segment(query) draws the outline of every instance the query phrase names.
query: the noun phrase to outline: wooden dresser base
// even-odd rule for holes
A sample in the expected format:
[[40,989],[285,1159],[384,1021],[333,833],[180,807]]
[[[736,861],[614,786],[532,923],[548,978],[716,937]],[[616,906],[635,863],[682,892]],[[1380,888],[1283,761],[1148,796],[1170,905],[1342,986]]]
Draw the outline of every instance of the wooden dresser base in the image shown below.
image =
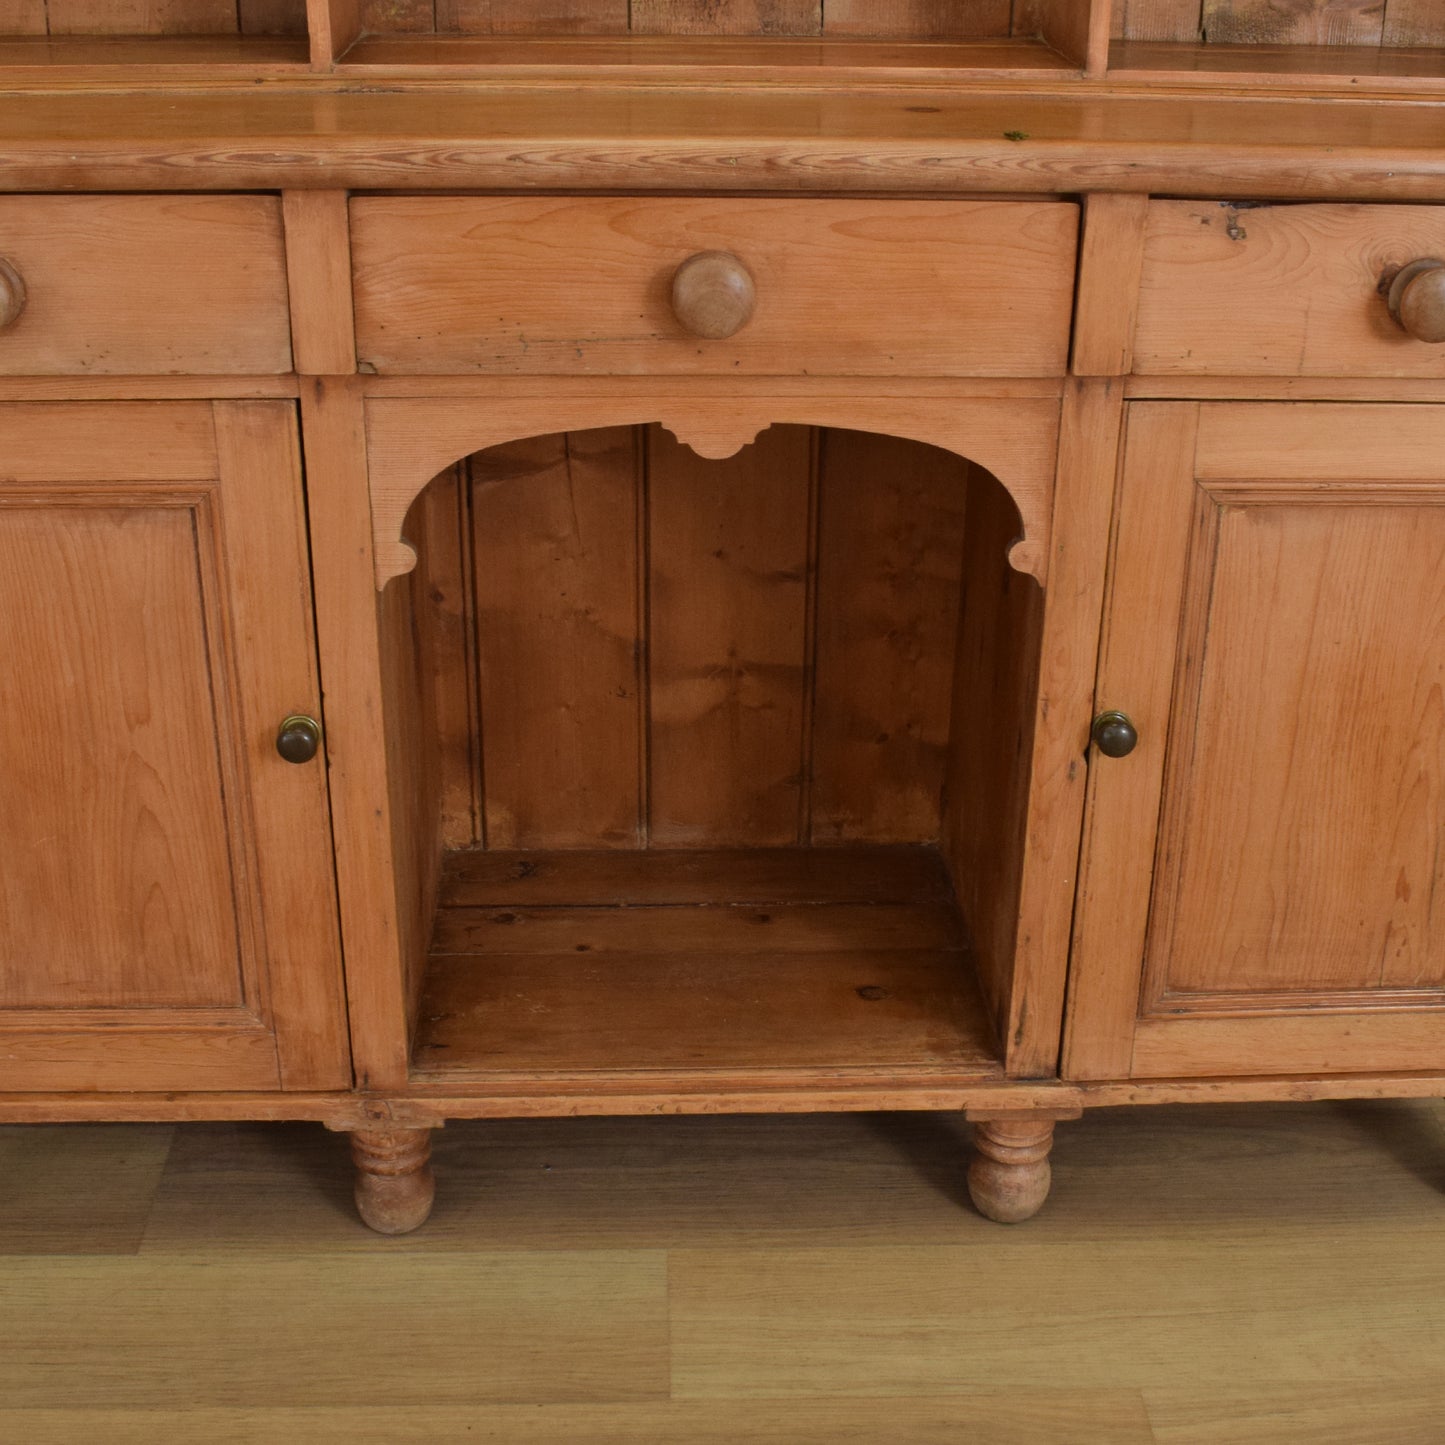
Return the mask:
[[1300,1077],[1112,1082],[1085,1085],[1018,1080],[968,1088],[831,1091],[803,1088],[732,1095],[700,1091],[666,1096],[581,1090],[444,1097],[438,1094],[328,1094],[0,1095],[0,1123],[110,1122],[311,1121],[351,1135],[358,1213],[367,1225],[381,1234],[407,1233],[425,1224],[434,1203],[435,1182],[430,1162],[431,1133],[451,1119],[524,1118],[680,1114],[921,1111],[962,1112],[975,1127],[975,1154],[966,1174],[970,1196],[980,1213],[1000,1223],[1029,1220],[1046,1203],[1051,1181],[1050,1159],[1055,1123],[1078,1118],[1085,1108],[1178,1103],[1278,1102],[1360,1098],[1424,1098],[1445,1096],[1445,1076],[1420,1074],[1345,1077]]

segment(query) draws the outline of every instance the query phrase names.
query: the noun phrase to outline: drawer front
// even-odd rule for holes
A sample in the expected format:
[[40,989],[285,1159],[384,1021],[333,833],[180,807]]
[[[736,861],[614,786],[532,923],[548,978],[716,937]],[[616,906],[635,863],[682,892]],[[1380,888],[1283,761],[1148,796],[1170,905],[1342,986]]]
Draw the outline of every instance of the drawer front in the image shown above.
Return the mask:
[[1413,260],[1445,257],[1445,206],[1286,205],[1236,209],[1220,203],[1164,201],[1149,206],[1133,368],[1143,374],[1445,378],[1445,343],[1416,339],[1394,319],[1386,300],[1390,279]]
[[[664,373],[1048,376],[1065,371],[1078,209],[1061,202],[933,202],[803,200],[366,198],[351,202],[357,339],[361,370],[382,373],[438,372],[611,374]],[[742,264],[756,297],[751,317],[732,335],[714,340],[689,332],[673,303],[674,277],[681,263],[700,253],[724,253]]]
[[128,374],[277,374],[292,368],[280,200],[269,196],[150,196],[0,197],[0,254],[23,284],[24,304],[17,319],[0,331],[0,375]]

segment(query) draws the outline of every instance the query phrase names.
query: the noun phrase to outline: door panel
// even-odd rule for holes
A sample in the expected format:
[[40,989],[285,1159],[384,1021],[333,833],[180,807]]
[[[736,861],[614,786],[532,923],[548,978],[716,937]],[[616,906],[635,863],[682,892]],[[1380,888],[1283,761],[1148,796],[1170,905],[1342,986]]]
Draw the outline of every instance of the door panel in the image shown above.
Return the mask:
[[[1445,787],[1445,410],[1425,407],[1140,404],[1131,409],[1119,495],[1116,556],[1097,700],[1135,714],[1142,746],[1126,759],[1093,758],[1067,1069],[1077,1077],[1414,1069],[1445,1065],[1445,882],[1441,875]],[[1434,455],[1436,481],[1421,460]]]
[[237,790],[223,781],[209,637],[220,632],[197,543],[214,533],[201,497],[177,493],[166,501],[121,491],[95,506],[55,492],[0,507],[0,613],[13,643],[0,723],[0,753],[11,776],[0,809],[7,862],[0,879],[6,946],[0,965],[0,1008],[121,1009],[142,998],[147,1007],[244,1008],[247,1000],[241,918],[231,886],[233,838],[223,799]]
[[9,456],[0,488],[0,623],[7,665],[0,677],[0,836],[6,840],[0,903],[0,1089],[220,1089],[345,1085],[338,948],[322,763],[291,768],[270,743],[280,717],[317,706],[293,409],[283,402],[10,405],[0,409]]

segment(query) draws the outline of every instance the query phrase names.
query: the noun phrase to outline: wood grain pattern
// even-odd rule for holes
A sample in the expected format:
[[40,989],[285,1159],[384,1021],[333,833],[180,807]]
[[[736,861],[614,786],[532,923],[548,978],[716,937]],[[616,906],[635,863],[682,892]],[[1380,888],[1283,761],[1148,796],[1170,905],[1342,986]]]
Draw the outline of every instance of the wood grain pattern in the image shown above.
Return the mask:
[[1016,0],[1011,27],[1014,34],[1035,37],[1072,63],[1091,75],[1102,75],[1107,63],[1107,22],[1101,5],[1075,3],[1071,0]]
[[[434,940],[417,1044],[416,1064],[438,1083],[482,1070],[493,1074],[621,1072],[632,1070],[795,1071],[821,1068],[862,1075],[889,1068],[998,1075],[989,1032],[955,918],[948,917],[937,858],[927,849],[873,849],[851,860],[847,850],[759,850],[688,855],[664,852],[535,855],[508,865],[494,853],[451,858],[441,912],[465,916],[442,923]],[[508,946],[529,924],[512,908],[457,906],[476,895],[477,874],[494,878],[493,893],[536,896],[538,880],[550,874],[548,898],[565,897],[560,915],[540,919],[544,932],[519,953]],[[859,871],[892,874],[901,894],[920,901],[894,903],[858,896]],[[610,881],[615,906],[576,908]],[[763,906],[730,901],[760,894]],[[650,914],[660,915],[658,934],[647,925]]]
[[1440,480],[1438,409],[1414,405],[1330,406],[1233,406],[1214,404],[1199,408],[1200,441],[1194,470],[1199,481],[1223,484],[1253,479],[1341,484],[1388,481],[1396,484],[1396,495],[1403,495],[1406,484],[1414,484],[1415,495],[1431,494]]
[[732,460],[706,462],[656,427],[648,435],[649,661],[649,839],[658,846],[786,845],[800,841],[805,650],[805,606],[809,552],[809,438],[805,429],[772,428]]
[[1062,408],[1054,513],[1056,522],[1044,601],[1030,763],[1031,773],[1021,853],[1017,931],[1007,989],[994,988],[1009,999],[1008,1016],[998,1018],[1009,1073],[1024,1078],[1054,1073],[1058,1067],[1069,940],[1079,879],[1079,851],[1087,772],[1084,762],[1093,696],[1113,494],[1123,412],[1121,386],[1111,381],[1081,380],[1071,384]]
[[362,32],[408,33],[431,32],[437,28],[436,0],[360,0],[360,27]]
[[1445,722],[1434,699],[1445,690],[1440,660],[1445,654],[1445,537],[1439,496],[1397,504],[1383,483],[1371,493],[1339,498],[1327,491],[1268,486],[1244,499],[1205,487],[1200,498],[1185,636],[1208,637],[1208,653],[1191,647],[1177,686],[1161,867],[1156,874],[1143,1005],[1148,1013],[1206,1010],[1247,994],[1260,1006],[1287,1006],[1291,995],[1440,988],[1445,982],[1435,860],[1445,804],[1435,760],[1445,748]]
[[[148,90],[173,86],[203,88],[216,82],[251,82],[298,77],[306,63],[309,45],[302,34],[239,34],[232,31],[210,35],[12,35],[0,30],[0,72],[9,91],[53,86],[110,87],[119,81]],[[90,191],[101,187],[97,181],[69,189]]]
[[1112,376],[1126,374],[1133,370],[1133,345],[1144,256],[1144,231],[1150,203],[1145,196],[1097,194],[1085,197],[1074,323],[1072,370],[1076,376]]
[[[1436,584],[1439,486],[1412,480],[1442,436],[1438,410],[1216,404],[1200,408],[1199,458],[1180,448],[1137,473],[1127,451],[1117,565],[1132,567],[1137,548],[1183,584],[1183,614],[1176,604],[1110,618],[1106,657],[1157,660],[1131,705],[1117,664],[1106,663],[1101,705],[1138,706],[1141,748],[1128,759],[1098,762],[1098,805],[1119,809],[1132,794],[1138,814],[1114,813],[1109,834],[1090,833],[1076,958],[1099,962],[1079,979],[1067,1071],[1077,1075],[1076,1049],[1094,1066],[1107,1050],[1115,1074],[1127,1052],[1135,1074],[1175,1075],[1416,1068],[1437,1049],[1441,975],[1433,959],[1438,733],[1436,660],[1444,601]],[[1287,462],[1307,480],[1265,479],[1293,427],[1313,433],[1314,449]],[[1169,419],[1183,437],[1188,418],[1168,404],[1146,405],[1150,430]],[[1175,677],[1172,712],[1161,713],[1161,677]],[[1257,447],[1258,430],[1274,421],[1274,456]],[[1132,829],[1137,849],[1109,848]],[[1131,769],[1158,728],[1144,769]],[[1245,445],[1224,444],[1237,420]],[[1169,769],[1160,782],[1159,757],[1167,745]],[[1144,855],[1157,859],[1151,891]],[[1099,928],[1115,940],[1105,954]]]
[[1114,37],[1133,41],[1176,42],[1196,41],[1202,37],[1202,0],[1114,0],[1112,29]]
[[[1194,42],[1211,51],[1224,46],[1248,46],[1254,51],[1253,62],[1261,72],[1284,74],[1326,64],[1321,47],[1354,47],[1354,51],[1342,67],[1370,73],[1369,52],[1372,47],[1439,47],[1445,40],[1445,15],[1434,0],[1389,0],[1384,4],[1367,5],[1356,0],[1303,4],[1221,1],[1201,5],[1201,0],[1115,0],[1112,33],[1115,39],[1138,42]],[[1236,69],[1250,57],[1229,57],[1221,50],[1217,55],[1199,54],[1196,62],[1202,70]],[[1142,57],[1119,53],[1113,63],[1140,69]]]
[[391,860],[398,914],[399,963],[407,1005],[413,1012],[420,987],[436,904],[442,851],[442,766],[437,743],[436,697],[432,677],[425,672],[414,599],[426,586],[424,572],[386,590],[375,602],[382,732],[391,832]]
[[[961,512],[965,463],[947,453],[890,438],[831,430],[817,460],[829,498],[821,539],[804,538],[808,456],[803,439],[768,432],[755,450],[744,495],[768,493],[791,517],[782,533],[766,516],[750,522],[726,463],[699,463],[655,432],[649,444],[652,494],[662,496],[660,520],[638,492],[637,432],[616,429],[512,444],[474,456],[474,555],[485,615],[464,617],[452,507],[433,503],[434,482],[416,503],[412,528],[429,582],[416,598],[419,624],[438,633],[431,674],[449,677],[449,724],[440,746],[458,790],[467,782],[467,738],[478,729],[485,741],[490,842],[497,847],[636,846],[648,835],[636,820],[652,815],[658,843],[683,841],[667,815],[678,776],[687,780],[690,838],[748,841],[737,800],[774,770],[794,802],[772,804],[762,842],[828,841],[923,842],[937,838],[962,550]],[[732,699],[711,725],[727,727],[728,745],[692,748],[669,737],[682,693],[740,668]],[[750,678],[731,628],[779,627],[799,660],[792,672]],[[656,643],[636,611],[657,588],[657,610],[669,586],[685,599],[681,613],[661,619]],[[468,720],[466,671],[476,647],[484,680],[481,718]],[[662,794],[655,801],[637,751],[661,737]],[[731,535],[699,565],[695,526],[723,525]],[[670,676],[677,639],[693,649],[687,677]],[[645,561],[626,529],[632,511],[646,530]],[[712,635],[699,636],[690,619],[699,611],[718,619]],[[728,719],[756,708],[751,741]],[[816,699],[809,613],[819,618]],[[747,749],[761,746],[777,759],[759,771]],[[551,615],[540,611],[539,589],[556,600]],[[867,666],[857,666],[855,646],[872,648]],[[596,681],[577,685],[578,670],[597,669]],[[715,582],[706,598],[694,590],[706,574]],[[558,529],[581,528],[565,548]],[[459,815],[449,840],[465,844]]]
[[1153,374],[1193,374],[1445,377],[1445,349],[1413,340],[1390,317],[1378,285],[1411,260],[1445,252],[1445,216],[1426,207],[1292,206],[1242,209],[1190,202],[1152,201],[1149,208],[1134,355],[1135,370]]
[[433,1083],[457,1083],[469,1074],[691,1072],[774,1070],[868,1075],[883,1071],[923,1073],[933,1070],[986,1077],[1000,1072],[984,1009],[960,952],[865,950],[729,954],[690,947],[679,954],[600,952],[595,955],[442,955],[430,962],[414,1065]]
[[240,33],[248,35],[268,35],[307,36],[307,20],[305,0],[238,0],[238,18]]
[[495,848],[636,846],[642,835],[640,762],[643,709],[639,648],[638,480],[633,429],[615,428],[536,438],[493,449],[473,459],[471,505],[481,708],[485,838]]
[[811,836],[814,841],[926,842],[938,838],[944,770],[952,723],[951,689],[961,586],[968,465],[962,458],[936,449],[860,433],[826,432],[822,438],[817,600],[817,651],[812,749]]
[[1261,43],[1315,45],[1379,45],[1381,38],[1384,6],[1377,0],[1252,0],[1202,0],[1202,22],[1204,34],[1214,43]]
[[823,32],[828,35],[936,39],[966,39],[1009,34],[1010,6],[1000,0],[984,0],[980,3],[959,3],[955,0],[824,0],[822,23]]
[[[381,373],[488,372],[768,374],[778,370],[829,375],[1057,375],[1065,369],[1077,209],[1064,203],[706,200],[360,197],[351,204],[358,344],[364,367]],[[738,254],[755,278],[758,300],[754,319],[728,341],[702,342],[683,331],[667,300],[670,274],[688,256],[710,249]]]
[[1336,1101],[1439,1100],[1441,1072],[1420,1069],[1374,1073],[1251,1075],[1070,1084],[1034,1079],[886,1081],[867,1086],[836,1081],[738,1089],[723,1080],[683,1095],[610,1084],[506,1081],[501,1089],[472,1088],[464,1093],[433,1089],[410,1092],[406,1098],[368,1094],[173,1089],[160,1094],[33,1091],[0,1094],[4,1119],[25,1126],[95,1122],[312,1121],[334,1130],[368,1127],[381,1119],[436,1129],[454,1120],[728,1116],[733,1114],[814,1115],[892,1111],[935,1113],[981,1109],[1019,1111],[1150,1105]]
[[[91,1439],[150,1445],[158,1436],[351,1444],[370,1435],[403,1445],[632,1445],[639,1440],[709,1445],[949,1445],[974,1438],[995,1445],[1152,1445],[1397,1445],[1430,1440],[1439,1413],[1440,1367],[1410,1324],[1438,1316],[1439,1102],[1093,1112],[1058,1132],[1055,1208],[1006,1237],[958,1203],[966,1125],[940,1116],[515,1121],[451,1125],[434,1140],[445,1192],[431,1224],[395,1252],[339,1218],[346,1188],[343,1143],[311,1127],[201,1125],[178,1131],[163,1176],[149,1130],[8,1130],[0,1138],[12,1198],[0,1226],[0,1267],[23,1300],[55,1281],[62,1301],[42,1307],[49,1349],[26,1350],[9,1378],[28,1406],[0,1413],[0,1434],[48,1445]],[[416,1367],[369,1351],[390,1289],[406,1294],[404,1322],[446,1354],[446,1397],[394,1399]],[[120,1340],[140,1361],[119,1402],[87,1382],[117,1351],[87,1324],[119,1317],[116,1297],[147,1318],[151,1338],[185,1336],[185,1377],[156,1368],[125,1320]],[[287,1345],[316,1321],[305,1295],[321,1278],[335,1320],[311,1330],[311,1381],[278,1350],[287,1397],[270,1400],[255,1360],[281,1307],[303,1312],[284,1326]],[[684,1398],[577,1399],[608,1363],[639,1388],[652,1354],[710,1388]],[[460,1343],[453,1331],[527,1332],[488,1355]],[[82,1186],[90,1162],[118,1171],[116,1202]],[[620,1283],[634,1265],[652,1281],[645,1318]],[[858,1394],[857,1360],[881,1348],[875,1396]],[[1069,1327],[1052,1328],[1031,1302],[1058,1294]],[[665,1251],[682,1277],[670,1304],[654,1266]],[[570,1318],[582,1299],[625,1339]],[[789,1394],[779,1394],[780,1336],[790,1350]],[[57,1394],[67,1375],[83,1380],[83,1402]],[[680,1320],[686,1354],[667,1344],[667,1318]],[[861,1325],[887,1311],[879,1347]],[[348,1361],[382,1379],[348,1380]],[[133,1168],[124,1171],[122,1143],[135,1139]],[[906,1316],[911,1357],[895,1346]],[[144,1247],[132,1254],[146,1208]]]
[[[1177,556],[1178,538],[1187,534],[1192,508],[1192,485],[1199,407],[1185,402],[1132,404],[1127,413],[1093,710],[1125,709],[1139,731],[1139,745],[1126,759],[1109,759],[1090,751],[1063,1059],[1063,1076],[1071,1079],[1122,1078],[1130,1069],[1147,915],[1147,897],[1154,864],[1152,844],[1161,791],[1184,580],[1182,566],[1159,566],[1161,556]],[[1126,635],[1129,623],[1151,619],[1148,639]]]
[[805,902],[774,906],[728,902],[647,908],[547,907],[442,908],[431,945],[433,954],[505,953],[510,955],[615,952],[680,952],[688,948],[728,954],[920,948],[942,950],[964,947],[962,921],[952,904],[927,902],[914,904]]
[[363,34],[363,0],[306,0],[312,70],[328,71]]
[[206,403],[108,405],[95,401],[84,403],[35,402],[6,407],[5,483],[30,486],[60,481],[71,486],[96,486],[96,496],[104,495],[104,484],[193,484],[213,476],[216,468],[214,418]]
[[461,848],[481,839],[481,768],[475,590],[472,565],[471,504],[468,470],[465,464],[438,476],[421,495],[414,510],[412,538],[420,560],[410,589],[421,686],[430,692],[428,746],[435,748],[439,780],[440,838],[444,846]]
[[[0,372],[11,374],[280,373],[291,369],[280,201],[261,196],[10,196],[0,206],[0,250],[24,277],[30,298],[25,312],[0,338]],[[106,265],[93,264],[98,235],[105,237]]]
[[328,767],[343,944],[351,963],[347,980],[347,1002],[357,1082],[363,1087],[399,1087],[406,1079],[410,1004],[402,973],[404,938],[399,896],[411,884],[397,875],[393,854],[393,822],[384,739],[383,680],[366,489],[366,445],[362,399],[353,380],[307,379],[301,398],[318,644],[326,663],[322,674]]
[[436,0],[437,30],[474,34],[611,34],[627,32],[630,7],[627,0],[547,0],[540,5],[534,0]]
[[932,849],[852,846],[832,849],[651,850],[644,856],[634,852],[584,851],[532,854],[473,850],[448,854],[442,896],[446,907],[521,907],[650,905],[719,903],[749,905],[816,903],[940,903],[952,897],[947,874]]
[[13,657],[35,648],[33,662],[11,669],[0,706],[10,766],[0,808],[20,852],[5,873],[4,1081],[8,1088],[252,1088],[345,1083],[338,952],[329,901],[330,843],[322,770],[287,768],[273,752],[274,725],[286,712],[316,708],[316,686],[303,552],[294,414],[285,402],[7,406],[6,435],[26,450],[0,506],[12,591],[4,605]]
[[153,498],[116,489],[108,494],[6,496],[0,508],[4,555],[0,596],[10,659],[0,711],[7,781],[0,824],[9,841],[1,911],[7,944],[0,972],[0,1006],[11,1009],[244,1007],[242,924],[233,895],[235,863],[216,736],[229,749],[229,722],[215,712],[216,664],[206,637],[219,624],[212,561],[198,548],[214,542],[214,515],[200,495]]
[[1432,0],[1386,0],[1380,42],[1384,46],[1415,47],[1425,46],[1438,47],[1445,45],[1445,12]]
[[198,376],[182,377],[0,377],[0,400],[43,402],[57,401],[138,400],[286,399],[296,399],[299,387],[293,376],[260,377]]
[[631,29],[636,33],[726,35],[815,35],[821,32],[824,0],[631,0],[629,11]]
[[[725,1445],[743,1438],[756,1445],[944,1445],[969,1433],[1001,1445],[1020,1445],[1067,1430],[1074,1445],[1154,1445],[1139,1391],[1094,1389],[1038,1393],[1021,1404],[1017,1393],[972,1389],[948,1395],[864,1401],[841,1394],[809,1400],[643,1402],[624,1406],[587,1404],[493,1405],[486,1410],[497,1440],[513,1445],[552,1445],[585,1438],[589,1445],[630,1445],[640,1437],[702,1445]],[[225,1428],[248,1430],[260,1438],[284,1437],[305,1429],[310,1445],[349,1445],[365,1428],[381,1429],[398,1445],[466,1445],[476,1407],[418,1404],[405,1407],[219,1408],[132,1411],[112,1409],[14,1410],[0,1414],[0,1422],[36,1445],[70,1445],[76,1433],[121,1445],[148,1445],[150,1428],[205,1430],[215,1439]],[[1301,1420],[1303,1445],[1391,1445],[1387,1438],[1369,1435],[1368,1422],[1381,1420],[1380,1401],[1389,1400],[1383,1419],[1426,1428],[1433,1417],[1433,1395],[1398,1390],[1332,1395],[1322,1408],[1298,1392],[1276,1407],[1242,1405],[1239,1429],[1247,1432],[1255,1421]],[[1341,1419],[1361,1428],[1350,1436],[1323,1436],[1314,1422],[1337,1400]],[[1191,1419],[1192,1399],[1164,1395],[1169,1420]],[[1229,1441],[1249,1445],[1257,1436],[1238,1434]]]
[[[133,1256],[140,1249],[176,1132],[168,1125],[139,1126],[83,1125],[7,1129],[0,1133],[0,1165],[7,1179],[6,1228],[0,1247],[0,1260],[28,1255]],[[104,1190],[93,1187],[98,1178],[107,1181]]]
[[346,195],[340,191],[287,191],[282,199],[292,346],[295,370],[302,374],[343,374],[355,371],[355,338],[349,291],[350,251]]
[[334,888],[334,856],[324,756],[303,767],[283,763],[274,749],[278,720],[294,712],[318,715],[320,698],[296,408],[288,402],[232,400],[212,405],[225,528],[227,593],[224,601],[233,636],[236,703],[244,740],[238,749],[249,785],[249,823],[254,832],[255,886],[259,891],[265,955],[264,1011],[273,1019],[282,1086],[289,1089],[345,1088],[351,1081],[338,920]]
[[[118,1290],[91,1259],[60,1278],[47,1260],[13,1261],[6,1286],[17,1306],[0,1321],[5,1386],[15,1404],[48,1405],[60,1380],[38,1341],[79,1310],[87,1311],[108,1340],[120,1379],[80,1387],[69,1396],[74,1405],[133,1407],[154,1403],[171,1391],[179,1370],[192,1383],[194,1402],[233,1409],[240,1403],[299,1406],[344,1396],[359,1403],[381,1404],[394,1397],[399,1382],[387,1336],[399,1329],[428,1353],[431,1369],[411,1376],[413,1388],[435,1402],[506,1401],[559,1389],[575,1400],[622,1401],[665,1398],[666,1258],[658,1251],[598,1251],[587,1255],[480,1252],[465,1264],[403,1253],[338,1260],[215,1261],[204,1270],[178,1258],[150,1258],[131,1279],[145,1287]],[[470,1285],[445,1311],[437,1309],[434,1289],[443,1277]],[[250,1347],[240,1349],[236,1321],[250,1318]],[[349,1296],[344,1321],[333,1318],[337,1290]],[[232,1302],[217,1309],[201,1294],[214,1288]],[[314,1345],[323,1336],[336,1344],[322,1359]],[[228,1358],[235,1373],[215,1372],[210,1362]]]
[[[770,193],[805,190],[956,195],[963,186],[1019,195],[1109,189],[1238,198],[1440,201],[1445,193],[1436,117],[1429,107],[1338,106],[1332,100],[1231,98],[1041,93],[1027,108],[1029,145],[1006,138],[1020,123],[1020,100],[1007,90],[963,91],[945,105],[900,107],[896,95],[861,88],[855,71],[841,87],[740,85],[724,66],[697,72],[728,87],[606,87],[591,94],[583,127],[569,88],[538,83],[464,89],[425,87],[402,94],[365,86],[340,91],[276,90],[259,106],[250,87],[188,93],[184,107],[158,110],[149,97],[104,93],[0,94],[0,133],[6,134],[7,180],[16,190],[73,189],[123,180],[133,189],[174,187],[180,175],[222,188],[399,187],[424,190],[606,187],[633,194],[715,187],[725,167],[728,187]],[[1369,84],[1342,82],[1353,94],[1373,93]],[[143,138],[118,148],[117,135]]]
[[1018,391],[1014,383],[990,384],[980,392],[969,383],[934,385],[838,380],[822,392],[812,384],[740,379],[725,387],[707,378],[681,378],[677,382],[614,377],[571,381],[564,390],[546,378],[463,380],[434,398],[416,383],[385,382],[388,391],[366,404],[372,523],[378,587],[411,569],[416,557],[400,536],[411,504],[432,478],[464,455],[512,439],[550,433],[561,421],[580,429],[657,421],[709,460],[727,460],[772,426],[794,424],[876,432],[918,440],[970,458],[990,471],[1007,489],[1022,516],[1023,532],[1008,554],[1013,567],[1044,580],[1047,569],[1059,410],[1056,389]]
[[[1429,1313],[1434,1306],[1397,1243],[1384,1237],[1361,1251],[1359,1230],[1319,1221],[1312,1232],[1294,1235],[1286,1267],[1277,1227],[1264,1210],[1251,1209],[1230,1233],[1190,1239],[1179,1230],[1134,1245],[1125,1269],[1115,1240],[1085,1248],[1049,1248],[1040,1278],[1058,1297],[1047,1316],[1018,1294],[1020,1241],[990,1248],[974,1242],[893,1248],[884,1269],[863,1274],[865,1251],[842,1248],[800,1250],[771,1260],[767,1272],[748,1267],[752,1252],[737,1248],[674,1252],[671,1276],[674,1394],[689,1398],[798,1397],[848,1379],[861,1354],[869,1357],[872,1395],[893,1398],[957,1382],[960,1358],[992,1382],[1007,1377],[1021,1396],[1038,1397],[1056,1389],[1097,1388],[1102,1369],[1088,1353],[1071,1353],[1069,1341],[1107,1337],[1116,1385],[1138,1388],[1169,1380],[1180,1368],[1226,1393],[1275,1389],[1282,1378],[1329,1390],[1343,1374],[1373,1384],[1369,1347],[1401,1333],[1410,1295]],[[1248,1237],[1277,1283],[1266,1303],[1242,1304],[1250,1286],[1237,1270]],[[1422,1343],[1393,1361],[1388,1373],[1401,1390],[1434,1368]],[[962,1294],[991,1301],[987,1311],[937,1311],[936,1301]],[[1220,1329],[1219,1312],[1225,1299],[1239,1302],[1238,1327]],[[1233,1170],[1225,1170],[1239,1191],[1248,1192]]]
[[980,982],[1003,1043],[1014,1007],[1013,968],[1019,925],[1018,904],[1031,770],[1043,597],[1035,581],[1008,568],[1008,548],[1020,530],[1017,510],[993,478],[975,467],[967,499],[961,616],[952,682],[953,745],[945,774],[942,849],[975,945]]
[[238,18],[236,0],[45,0],[48,32],[55,35],[223,34],[237,32]]
[[954,0],[878,0],[867,5],[858,0],[632,0],[551,0],[540,6],[533,0],[436,0],[435,6],[420,0],[399,6],[374,0],[363,11],[367,30],[389,33],[432,30],[470,34],[596,35],[609,34],[733,36],[812,36],[822,34],[917,40],[952,40],[1007,36],[1010,32],[1009,6],[1000,0],[961,4]]
[[25,35],[43,36],[47,33],[46,14],[46,0],[0,0],[0,36]]

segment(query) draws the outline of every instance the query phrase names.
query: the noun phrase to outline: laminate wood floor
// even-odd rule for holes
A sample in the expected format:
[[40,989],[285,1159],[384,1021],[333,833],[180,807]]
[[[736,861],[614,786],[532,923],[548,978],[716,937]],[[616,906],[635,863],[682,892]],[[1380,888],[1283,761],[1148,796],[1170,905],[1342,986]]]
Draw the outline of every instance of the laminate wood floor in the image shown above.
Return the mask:
[[344,1142],[313,1125],[38,1126],[0,1131],[0,1441],[33,1443],[234,1442],[635,1445],[1145,1445],[1435,1445],[1445,1438],[1445,1108],[1428,1101],[1100,1111],[1059,1129],[1053,1198],[1039,1219],[1013,1229],[986,1223],[961,1202],[967,1126],[930,1115],[522,1121],[452,1125],[437,1137],[438,1208],[424,1231],[398,1240],[372,1236],[352,1216]]

